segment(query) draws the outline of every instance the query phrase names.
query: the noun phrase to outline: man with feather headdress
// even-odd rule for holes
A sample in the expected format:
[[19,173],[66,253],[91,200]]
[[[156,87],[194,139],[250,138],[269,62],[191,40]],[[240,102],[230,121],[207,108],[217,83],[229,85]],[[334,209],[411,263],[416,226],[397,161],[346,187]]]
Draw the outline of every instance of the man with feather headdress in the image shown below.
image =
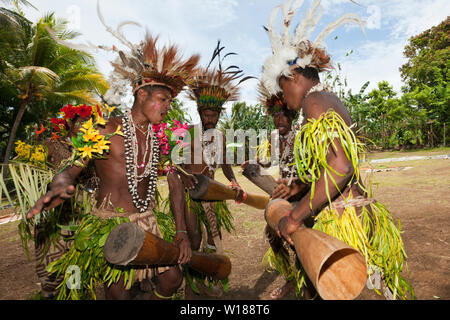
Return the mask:
[[[355,14],[346,14],[326,27],[321,31],[314,42],[308,39],[321,17],[320,0],[316,0],[292,35],[289,27],[295,12],[303,5],[303,0],[288,1],[272,10],[267,28],[272,48],[272,54],[265,61],[261,78],[262,83],[271,95],[282,92],[288,108],[303,113],[304,120],[295,140],[294,151],[298,175],[303,182],[311,184],[310,190],[296,205],[293,210],[280,220],[274,231],[293,245],[290,235],[298,229],[308,218],[313,217],[315,222],[313,228],[338,238],[361,251],[366,259],[370,276],[377,272],[382,278],[384,284],[382,290],[387,298],[415,296],[413,289],[401,273],[406,269],[406,258],[399,228],[395,224],[392,215],[381,203],[371,198],[361,181],[359,173],[359,154],[363,150],[363,146],[353,133],[351,116],[339,98],[320,82],[319,73],[332,68],[331,60],[324,47],[323,39],[339,26],[345,23],[356,23],[363,28],[364,22]],[[276,34],[273,25],[280,9],[283,16],[281,35]],[[305,272],[300,272],[296,283],[301,287],[305,276]],[[284,197],[292,196],[287,192]],[[279,188],[285,190],[286,185]]]
[[[194,82],[188,87],[188,95],[190,99],[196,102],[201,124],[190,127],[191,137],[191,158],[182,166],[188,174],[202,174],[214,180],[216,170],[221,167],[225,176],[231,183],[233,188],[239,191],[237,201],[242,200],[243,193],[236,180],[231,164],[226,163],[225,141],[223,133],[216,128],[221,114],[224,109],[223,105],[229,101],[236,101],[239,97],[239,84],[253,77],[243,77],[242,72],[237,66],[231,66],[225,69],[222,68],[222,62],[225,57],[236,53],[229,53],[221,57],[221,53],[224,48],[220,46],[219,40],[207,67],[199,70],[195,77]],[[221,232],[224,227],[229,232],[233,229],[231,213],[228,209],[225,201],[198,201],[187,198],[186,215],[187,229],[190,237],[193,250],[198,250],[203,242],[203,249],[223,254],[222,236]],[[218,67],[209,69],[216,58],[218,62]],[[189,197],[188,192],[185,197]]]
[[[143,283],[150,282],[153,294],[150,298],[169,299],[176,292],[183,280],[183,273],[178,265],[154,268],[144,267],[122,267],[108,264],[101,253],[106,238],[98,240],[97,236],[118,222],[132,222],[148,232],[170,241],[174,238],[174,242],[180,249],[178,263],[182,265],[188,262],[192,254],[188,235],[181,231],[186,231],[183,206],[183,191],[181,181],[175,173],[168,176],[174,215],[175,237],[171,233],[166,218],[161,219],[157,209],[158,195],[156,186],[161,149],[152,126],[162,122],[170,108],[172,99],[187,85],[191,84],[200,57],[196,54],[186,59],[182,58],[178,48],[173,45],[161,47],[157,46],[158,37],[152,37],[148,32],[143,42],[138,45],[131,44],[120,31],[123,23],[115,30],[108,27],[98,9],[99,18],[109,32],[130,50],[123,51],[114,46],[110,48],[102,46],[94,47],[117,52],[120,58],[113,63],[115,72],[130,82],[134,99],[133,107],[121,117],[110,118],[108,122],[98,118],[94,126],[92,120],[82,125],[83,134],[78,137],[94,142],[97,147],[101,144],[101,149],[94,150],[90,144],[76,148],[74,159],[49,185],[49,191],[29,210],[29,218],[44,210],[53,208],[74,195],[74,180],[88,163],[93,162],[100,180],[96,197],[97,207],[82,220],[82,224],[75,233],[74,245],[70,251],[52,265],[52,271],[66,273],[66,267],[78,264],[73,261],[74,257],[86,264],[81,275],[82,294],[94,294],[95,283],[104,282],[106,299],[131,299],[132,295],[130,290],[136,279]],[[67,290],[66,286],[62,286],[58,298],[81,298],[76,289]],[[92,153],[101,153],[101,157],[93,158]],[[73,46],[64,41],[64,45]]]
[[[288,109],[281,92],[270,95],[261,82],[258,85],[259,102],[266,109],[266,113],[273,118],[275,127],[278,131],[279,141],[278,163],[279,169],[279,187],[271,194],[272,198],[285,197],[289,202],[294,203],[299,200],[305,195],[309,188],[308,184],[303,183],[298,177],[296,167],[294,163],[294,141],[302,119],[297,119],[298,115],[297,111]],[[275,289],[271,292],[270,297],[275,300],[280,299],[295,288],[295,267],[296,259],[295,250],[290,250],[290,246],[276,235],[273,229],[266,224],[265,233],[269,241],[270,247],[263,259],[263,266],[269,270],[275,270],[281,274],[287,282],[282,286]],[[266,168],[272,165],[270,161],[266,163],[261,162],[259,157],[257,162],[261,167]],[[272,154],[274,146],[270,145],[263,148],[268,153]],[[244,171],[250,162],[246,161],[240,166]],[[305,292],[307,297],[312,297],[315,293]],[[260,154],[261,157],[268,158],[267,154]]]
[[[236,53],[228,53],[222,59],[221,52],[225,47],[221,47],[219,42],[207,67],[199,70],[192,85],[188,88],[189,98],[196,102],[201,121],[201,125],[195,127],[191,145],[191,158],[189,163],[183,165],[190,174],[203,174],[214,180],[216,168],[221,167],[226,177],[235,187],[239,189],[231,165],[226,163],[225,141],[222,133],[216,127],[225,103],[229,101],[236,101],[239,97],[239,84],[253,77],[244,77],[238,83],[237,80],[242,77],[242,72],[235,65],[223,70],[221,62],[225,57]],[[224,225],[229,232],[232,227],[229,213],[224,202],[222,209],[224,216],[216,212],[217,203],[211,202],[202,202],[202,206],[206,216],[206,222],[209,235],[207,243],[210,247],[219,252],[223,252],[220,239],[220,227]],[[194,242],[193,248],[198,249],[201,241],[201,234],[196,222],[192,221],[192,230]],[[219,62],[217,69],[210,69],[211,64],[216,58]]]

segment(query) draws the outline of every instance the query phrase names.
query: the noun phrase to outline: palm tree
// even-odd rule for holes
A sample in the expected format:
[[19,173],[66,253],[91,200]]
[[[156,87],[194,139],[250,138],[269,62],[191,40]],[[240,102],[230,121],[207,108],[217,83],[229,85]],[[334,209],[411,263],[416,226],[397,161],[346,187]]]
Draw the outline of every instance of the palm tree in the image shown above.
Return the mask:
[[2,60],[0,67],[0,80],[4,86],[16,93],[10,107],[14,108],[15,115],[4,157],[4,163],[8,163],[15,138],[25,112],[40,106],[46,108],[48,113],[55,113],[64,103],[85,103],[94,104],[98,103],[98,96],[104,94],[109,87],[104,77],[95,69],[93,57],[84,52],[68,48],[59,44],[50,36],[45,27],[51,28],[60,39],[69,40],[78,37],[78,33],[67,30],[67,21],[55,18],[54,13],[47,14],[36,23],[31,25],[20,13],[1,8],[0,15],[0,25],[10,26],[9,30],[0,33],[0,56]]

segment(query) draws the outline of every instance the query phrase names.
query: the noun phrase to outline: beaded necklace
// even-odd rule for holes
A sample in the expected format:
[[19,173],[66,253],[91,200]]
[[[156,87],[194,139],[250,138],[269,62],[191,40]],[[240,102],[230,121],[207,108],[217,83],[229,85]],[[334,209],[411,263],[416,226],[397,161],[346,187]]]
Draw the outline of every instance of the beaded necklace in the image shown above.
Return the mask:
[[[154,139],[154,135],[151,124],[149,122],[146,138],[146,147],[142,163],[138,166],[138,157],[139,151],[136,133],[136,128],[131,115],[131,110],[124,115],[122,121],[125,147],[126,169],[126,173],[128,184],[128,189],[132,197],[133,203],[140,213],[145,212],[155,195],[159,157],[160,153],[158,139]],[[141,199],[139,196],[137,187],[139,182],[150,176],[146,197],[145,199]],[[151,146],[150,153],[148,157],[149,162],[145,163],[146,155],[147,157],[149,142]],[[138,172],[138,168],[144,168],[143,173],[139,175]]]
[[[203,131],[203,127],[202,124],[200,124],[200,130],[201,132],[199,136],[201,147],[202,145],[202,156],[206,165],[207,165],[210,174],[214,174],[218,167],[218,158],[217,160],[218,154],[217,155],[216,152],[217,147],[215,141],[215,139],[213,140],[206,141],[206,133],[207,132]],[[216,136],[215,134],[213,138],[217,137]]]
[[292,180],[296,175],[296,167],[294,163],[295,162],[293,150],[294,150],[294,142],[297,132],[299,128],[293,122],[291,128],[291,129],[286,138],[281,136],[285,143],[284,149],[279,161],[280,175],[284,178],[289,178],[289,186]]

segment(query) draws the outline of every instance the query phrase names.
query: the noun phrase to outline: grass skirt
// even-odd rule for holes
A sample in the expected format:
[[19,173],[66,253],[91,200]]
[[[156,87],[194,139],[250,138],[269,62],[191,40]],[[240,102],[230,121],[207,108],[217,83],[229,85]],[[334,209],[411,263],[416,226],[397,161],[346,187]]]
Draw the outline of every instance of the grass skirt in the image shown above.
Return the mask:
[[[96,299],[95,289],[101,282],[108,286],[119,281],[123,276],[125,288],[130,289],[135,280],[141,280],[153,276],[156,269],[145,266],[141,268],[115,265],[108,263],[103,255],[103,248],[107,238],[113,228],[122,223],[132,222],[168,241],[172,241],[175,231],[175,224],[172,216],[156,208],[145,213],[127,214],[120,212],[113,212],[109,210],[95,209],[91,214],[85,215],[81,221],[80,225],[74,226],[74,235],[72,239],[73,243],[68,252],[59,259],[48,265],[47,271],[58,276],[63,275],[64,279],[59,286],[59,291],[57,299],[64,300]],[[168,267],[158,267],[157,272],[164,272]]]

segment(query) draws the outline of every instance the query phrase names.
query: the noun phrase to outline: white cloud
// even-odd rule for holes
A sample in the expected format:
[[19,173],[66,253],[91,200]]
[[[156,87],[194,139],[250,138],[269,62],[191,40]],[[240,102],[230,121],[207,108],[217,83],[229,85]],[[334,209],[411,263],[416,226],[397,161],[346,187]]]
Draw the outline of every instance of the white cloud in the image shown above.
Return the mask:
[[407,0],[389,1],[361,0],[357,1],[367,7],[376,6],[380,7],[380,29],[367,30],[366,39],[353,44],[350,48],[355,48],[355,54],[345,58],[346,49],[340,50],[334,61],[342,62],[343,74],[347,76],[348,83],[353,92],[358,91],[367,80],[372,81],[368,89],[376,87],[377,83],[383,80],[388,81],[398,93],[402,85],[399,69],[406,61],[402,53],[409,38],[422,32],[438,24],[446,18],[448,13],[447,1],[438,0],[428,1],[411,1]]
[[[154,34],[160,34],[161,43],[176,42],[186,55],[201,53],[201,64],[207,64],[218,39],[221,39],[226,51],[236,52],[239,56],[232,56],[228,62],[239,66],[246,75],[260,76],[261,65],[270,52],[269,41],[261,26],[266,24],[271,10],[275,6],[281,4],[284,0],[158,0],[135,0],[127,2],[115,0],[100,0],[102,12],[108,24],[114,28],[122,21],[131,20],[139,22],[144,28],[139,29],[129,26],[123,29],[130,41],[136,42],[144,36],[146,27]],[[368,22],[366,36],[362,36],[360,30],[351,26],[338,29],[335,33],[340,38],[336,41],[331,41],[333,34],[326,41],[334,61],[342,64],[343,70],[353,91],[358,90],[366,80],[371,80],[371,87],[381,80],[388,80],[397,91],[402,86],[398,69],[404,62],[403,49],[409,38],[441,22],[448,14],[448,0],[354,0],[322,0],[323,17],[313,36],[330,22],[335,20],[344,13],[353,12]],[[41,10],[38,12],[31,8],[23,8],[30,20],[35,21],[45,12],[54,11],[58,17],[76,18],[72,21],[77,22],[75,6],[80,7],[80,31],[83,35],[80,40],[111,45],[117,42],[100,23],[96,11],[96,0],[74,0],[68,1],[39,0],[34,4]],[[242,100],[252,103],[256,102],[256,80],[250,80],[242,85]],[[111,69],[109,62],[115,58],[114,54],[102,53],[96,56],[100,70],[107,75]],[[294,18],[293,26],[304,17],[305,10],[311,6],[314,0],[305,0],[303,6]],[[355,54],[345,58],[345,53],[354,48]],[[191,115],[195,118],[196,109],[193,105]],[[193,104],[186,101],[185,106]]]
[[368,42],[347,58],[343,58],[340,62],[343,70],[342,74],[347,78],[349,88],[354,92],[358,92],[361,87],[366,81],[371,81],[368,90],[377,87],[377,83],[383,80],[387,81],[393,86],[396,91],[400,91],[402,84],[398,69],[405,61],[402,55],[404,44],[401,42],[374,41]]

